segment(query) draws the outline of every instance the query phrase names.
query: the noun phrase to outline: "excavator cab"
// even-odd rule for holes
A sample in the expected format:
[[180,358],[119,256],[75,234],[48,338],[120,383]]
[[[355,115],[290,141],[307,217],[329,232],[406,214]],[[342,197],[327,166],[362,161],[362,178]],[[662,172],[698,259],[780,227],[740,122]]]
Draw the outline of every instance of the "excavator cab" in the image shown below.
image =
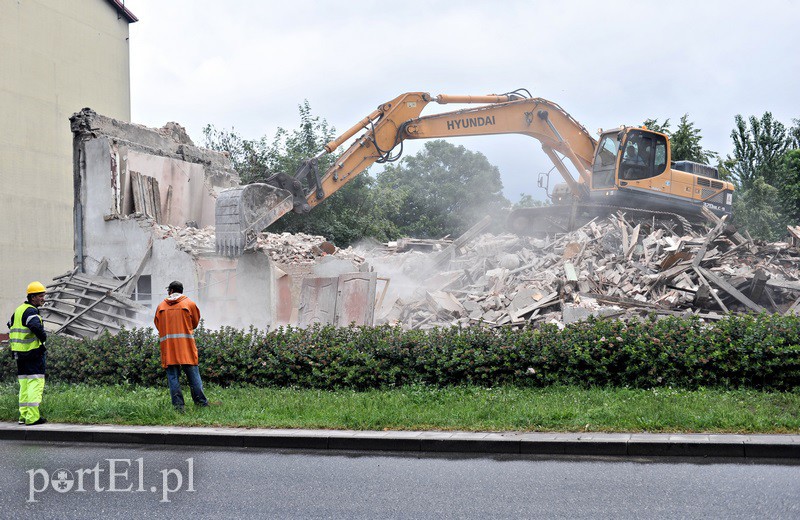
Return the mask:
[[667,139],[664,135],[641,128],[625,128],[608,131],[602,134],[598,143],[593,164],[591,188],[595,190],[600,189],[612,189],[618,186],[624,186],[626,181],[638,181],[658,176],[664,173],[667,169]]
[[667,139],[664,135],[644,129],[628,129],[625,134],[622,157],[620,162],[619,179],[627,181],[648,179],[663,174],[667,169]]

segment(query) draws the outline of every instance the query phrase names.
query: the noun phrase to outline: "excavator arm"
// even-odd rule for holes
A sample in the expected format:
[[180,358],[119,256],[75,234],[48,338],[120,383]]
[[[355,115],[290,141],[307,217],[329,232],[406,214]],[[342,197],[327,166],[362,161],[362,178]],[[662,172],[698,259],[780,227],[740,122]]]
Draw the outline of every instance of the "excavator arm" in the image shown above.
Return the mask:
[[[405,94],[381,106],[369,116],[327,145],[322,155],[333,152],[360,130],[367,129],[321,177],[321,193],[309,193],[307,199],[309,209],[320,203],[374,163],[386,162],[394,159],[391,154],[406,139],[426,139],[515,133],[527,135],[538,140],[576,196],[582,191],[580,186],[555,152],[558,152],[572,163],[584,183],[588,183],[596,143],[587,130],[556,104],[541,98],[527,98],[515,93],[499,95],[473,96],[440,95],[433,98],[430,94],[417,92]],[[419,117],[420,112],[431,102],[441,104],[483,104],[483,106]]]
[[[424,92],[405,93],[379,107],[340,136],[327,144],[319,155],[305,161],[293,176],[283,173],[273,176],[264,184],[236,188],[222,193],[217,205],[217,249],[221,254],[240,255],[254,240],[253,234],[260,231],[289,211],[304,214],[329,197],[373,164],[392,161],[399,158],[404,140],[502,134],[523,134],[537,139],[569,186],[575,197],[581,197],[590,179],[590,172],[596,143],[587,130],[556,104],[544,99],[527,96],[520,91],[499,95],[465,96],[444,95],[434,96]],[[424,116],[419,116],[429,103],[448,104],[478,104],[482,106]],[[362,130],[364,131],[336,160],[324,173],[318,171],[319,158],[332,153]],[[560,157],[565,157],[578,172],[579,180],[574,179]],[[258,195],[270,199],[260,206],[253,203],[256,197],[247,193],[257,191]],[[399,145],[401,150],[393,155]]]

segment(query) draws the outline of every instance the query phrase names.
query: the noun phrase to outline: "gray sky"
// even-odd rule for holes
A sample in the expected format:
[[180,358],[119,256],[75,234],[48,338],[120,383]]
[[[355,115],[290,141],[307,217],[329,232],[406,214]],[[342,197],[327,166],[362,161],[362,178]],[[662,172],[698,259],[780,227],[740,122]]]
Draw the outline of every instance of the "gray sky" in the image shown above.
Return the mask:
[[[132,122],[158,127],[171,120],[182,124],[196,143],[202,143],[202,128],[207,124],[238,131],[245,138],[271,137],[279,126],[291,130],[299,125],[298,106],[307,98],[313,111],[342,133],[379,105],[406,91],[425,91],[434,94],[489,94],[527,88],[533,95],[555,101],[589,130],[639,124],[647,118],[670,119],[674,126],[685,112],[702,132],[704,147],[725,155],[733,152],[730,137],[736,114],[761,116],[767,110],[788,127],[800,114],[800,0],[729,1],[550,1],[522,0],[472,1],[406,0],[402,2],[368,1],[294,1],[126,0],[126,6],[140,19],[131,28]],[[537,173],[552,168],[535,139],[513,135],[455,139],[451,141],[483,154],[500,169],[506,196],[515,201],[521,192],[543,197],[536,185]],[[418,152],[423,144],[406,142],[406,155]],[[442,110],[431,104],[423,114]]]

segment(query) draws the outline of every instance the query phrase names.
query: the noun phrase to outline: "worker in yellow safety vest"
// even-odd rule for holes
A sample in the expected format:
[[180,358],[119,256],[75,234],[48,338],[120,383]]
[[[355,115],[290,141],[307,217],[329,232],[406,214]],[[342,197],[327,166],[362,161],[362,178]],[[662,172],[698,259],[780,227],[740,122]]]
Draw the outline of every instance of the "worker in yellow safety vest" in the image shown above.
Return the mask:
[[19,424],[24,424],[29,426],[46,423],[45,419],[41,417],[39,409],[43,394],[45,379],[45,342],[47,337],[39,310],[45,300],[46,287],[39,282],[31,282],[27,288],[27,301],[17,308],[8,324],[10,330],[9,341],[11,348],[12,357],[16,360],[19,385]]

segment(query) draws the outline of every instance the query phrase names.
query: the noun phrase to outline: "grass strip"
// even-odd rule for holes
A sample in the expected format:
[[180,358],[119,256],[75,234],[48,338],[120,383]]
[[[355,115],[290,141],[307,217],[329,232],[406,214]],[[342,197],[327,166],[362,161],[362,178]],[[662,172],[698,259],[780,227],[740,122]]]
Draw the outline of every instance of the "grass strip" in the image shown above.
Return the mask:
[[[764,392],[749,390],[726,391],[711,389],[690,390],[658,388],[653,390],[562,387],[531,388],[462,386],[442,388],[415,386],[384,390],[357,391],[345,390],[333,391],[242,386],[232,387],[206,386],[206,393],[215,406],[200,409],[192,406],[187,387],[184,392],[188,401],[185,415],[172,410],[167,388],[50,384],[46,387],[42,411],[49,421],[84,424],[114,424],[380,430],[551,431],[761,433],[800,433],[800,392]],[[0,389],[0,421],[17,420],[17,384],[1,384]]]

